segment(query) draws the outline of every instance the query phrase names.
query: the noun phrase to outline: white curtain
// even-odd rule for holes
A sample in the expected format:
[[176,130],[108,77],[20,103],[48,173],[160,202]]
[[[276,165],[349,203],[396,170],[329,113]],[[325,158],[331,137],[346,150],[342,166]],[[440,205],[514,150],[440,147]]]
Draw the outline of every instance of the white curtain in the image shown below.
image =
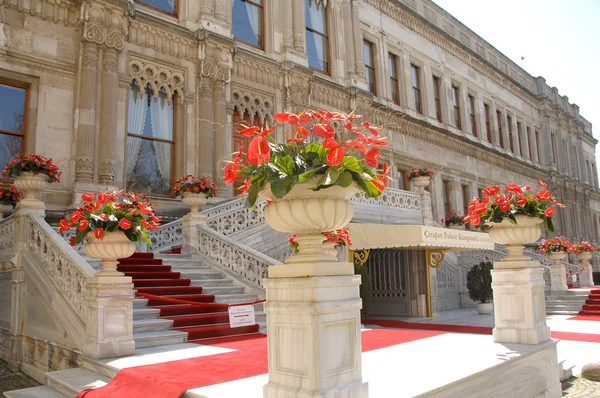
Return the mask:
[[246,3],[246,5],[245,5],[252,30],[255,36],[258,37],[262,35],[261,27],[259,26],[260,18],[259,14],[260,10],[257,6],[250,5]]
[[[128,134],[143,135],[147,105],[147,101],[145,96],[140,97],[138,87],[133,85],[131,90],[129,90],[128,111]],[[142,142],[142,139],[137,137],[128,137],[127,140],[126,165],[126,175],[131,175],[135,166],[139,153]]]
[[[160,92],[158,100],[152,99],[150,107],[152,126],[152,131],[153,137],[171,141],[173,138],[173,101],[167,101],[166,95]],[[171,156],[172,144],[156,141],[154,141],[158,165],[163,180],[170,180],[172,176],[171,171]]]

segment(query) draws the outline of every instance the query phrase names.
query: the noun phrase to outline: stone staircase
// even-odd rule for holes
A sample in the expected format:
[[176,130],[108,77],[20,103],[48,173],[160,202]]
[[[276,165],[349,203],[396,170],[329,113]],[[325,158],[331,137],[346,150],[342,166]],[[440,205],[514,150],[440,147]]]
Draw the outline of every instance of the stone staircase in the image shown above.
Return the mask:
[[563,291],[546,292],[546,315],[575,315],[579,314],[591,291],[584,289],[571,289]]

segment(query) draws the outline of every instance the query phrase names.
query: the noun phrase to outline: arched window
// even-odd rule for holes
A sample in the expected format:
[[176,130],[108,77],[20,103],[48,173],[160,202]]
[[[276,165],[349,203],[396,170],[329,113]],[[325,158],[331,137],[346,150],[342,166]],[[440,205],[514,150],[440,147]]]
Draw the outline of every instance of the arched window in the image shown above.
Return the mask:
[[174,172],[173,165],[175,144],[174,137],[174,97],[168,98],[166,93],[161,90],[156,94],[149,85],[143,88],[134,83],[129,91],[128,104],[128,122],[127,141],[125,161],[127,189],[149,194],[170,195]]
[[[264,48],[263,34],[264,18],[264,9],[263,0],[233,0],[232,19],[232,31],[234,38],[241,41],[261,49]],[[285,12],[291,12],[290,9]]]
[[326,6],[323,1],[311,0],[305,0],[306,20],[306,50],[310,67],[324,72],[329,73],[329,42],[327,21]]
[[27,120],[27,108],[28,90],[26,85],[0,80],[0,168],[4,168],[8,161],[12,159],[15,155],[22,154],[23,145],[26,132]]
[[135,0],[135,1],[155,9],[159,11],[174,15],[177,15],[177,10],[178,0]]

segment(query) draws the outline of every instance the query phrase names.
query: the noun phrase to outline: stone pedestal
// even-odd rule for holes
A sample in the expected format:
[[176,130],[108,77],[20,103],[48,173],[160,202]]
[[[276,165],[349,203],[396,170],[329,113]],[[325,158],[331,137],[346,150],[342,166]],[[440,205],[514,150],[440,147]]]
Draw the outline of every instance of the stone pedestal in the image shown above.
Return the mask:
[[87,312],[86,327],[87,338],[84,349],[84,354],[92,358],[105,358],[132,355],[135,349],[135,343],[133,339],[133,286],[131,277],[96,277],[88,279],[85,296]]
[[190,212],[182,218],[182,255],[187,255],[192,256],[199,253],[198,246],[199,242],[198,229],[198,225],[206,223],[206,216],[198,212]]
[[568,290],[567,282],[566,271],[565,265],[561,262],[566,256],[566,252],[560,252],[556,253],[552,253],[550,256],[555,262],[550,266],[551,278],[551,291],[563,291]]
[[581,253],[577,254],[577,260],[579,260],[582,270],[579,275],[579,286],[581,287],[594,286],[593,275],[592,267],[590,263],[590,260],[592,256],[592,253]]
[[264,388],[264,398],[338,398],[368,398],[368,385],[362,382],[360,320],[361,300],[359,296],[360,276],[351,275],[335,276],[273,278],[271,274],[269,279],[265,280],[267,324],[268,328],[269,381]]

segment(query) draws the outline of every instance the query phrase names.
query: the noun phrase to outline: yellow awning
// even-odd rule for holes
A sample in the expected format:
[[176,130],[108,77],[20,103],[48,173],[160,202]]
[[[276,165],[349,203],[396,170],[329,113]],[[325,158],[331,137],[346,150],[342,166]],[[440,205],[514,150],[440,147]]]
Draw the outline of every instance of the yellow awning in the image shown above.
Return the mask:
[[472,250],[494,250],[494,244],[487,233],[464,230],[459,230],[419,225],[362,224],[356,223],[350,223],[349,230],[352,242],[350,249],[356,250],[390,248],[417,249],[440,249],[449,251]]

